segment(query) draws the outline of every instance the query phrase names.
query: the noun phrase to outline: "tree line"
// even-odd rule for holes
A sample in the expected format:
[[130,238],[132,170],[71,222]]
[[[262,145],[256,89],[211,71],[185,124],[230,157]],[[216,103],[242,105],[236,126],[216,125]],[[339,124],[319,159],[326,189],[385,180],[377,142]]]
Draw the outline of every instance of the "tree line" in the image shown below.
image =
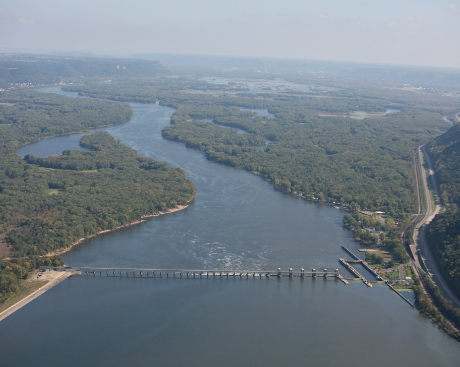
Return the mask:
[[91,151],[65,151],[60,155],[43,158],[28,154],[23,160],[16,152],[20,146],[51,136],[76,132],[88,132],[89,128],[124,123],[131,117],[132,109],[126,104],[86,99],[79,99],[29,91],[0,92],[0,252],[9,259],[0,261],[0,302],[12,291],[16,291],[20,280],[26,277],[28,271],[42,265],[61,265],[60,258],[43,256],[48,253],[67,247],[79,239],[137,221],[144,216],[166,211],[189,202],[195,194],[195,187],[185,176],[185,171],[139,155],[133,150],[121,144],[106,132],[102,131],[82,136],[81,145]]
[[434,161],[435,171],[435,175],[442,202],[446,209],[436,216],[430,224],[427,233],[427,239],[436,259],[439,268],[447,282],[456,295],[460,298],[460,287],[458,280],[460,273],[460,212],[457,207],[460,202],[460,125],[456,124],[445,133],[432,140],[427,144],[427,148]]
[[[406,262],[407,254],[400,240],[401,225],[416,211],[415,180],[413,169],[413,148],[446,131],[447,125],[439,112],[452,110],[452,100],[437,96],[435,106],[427,104],[427,97],[404,91],[383,89],[379,86],[357,82],[345,87],[334,84],[334,89],[326,92],[320,88],[309,93],[268,90],[262,93],[232,93],[226,89],[230,85],[221,85],[220,94],[216,86],[211,86],[216,93],[197,93],[208,88],[192,79],[153,78],[137,82],[133,80],[117,84],[68,87],[67,90],[77,91],[82,94],[131,101],[148,93],[150,100],[175,109],[170,125],[161,132],[165,138],[185,143],[189,147],[201,150],[208,159],[259,174],[280,190],[312,201],[329,203],[350,208],[358,206],[362,209],[385,212],[388,222],[396,223],[392,229],[385,228],[385,239],[378,238],[358,226],[354,229],[356,237],[369,244],[382,244],[392,251],[397,261]],[[368,112],[383,112],[388,107],[399,108],[399,112],[373,118],[357,119],[320,115],[325,113],[338,114],[362,110]],[[262,117],[245,109],[265,109],[275,118]]]

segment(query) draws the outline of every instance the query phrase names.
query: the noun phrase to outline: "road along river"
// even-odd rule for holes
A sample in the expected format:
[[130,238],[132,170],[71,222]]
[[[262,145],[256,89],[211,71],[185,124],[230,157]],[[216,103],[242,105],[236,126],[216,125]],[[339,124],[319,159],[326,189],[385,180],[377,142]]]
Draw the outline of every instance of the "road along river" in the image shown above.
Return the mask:
[[[114,278],[90,274],[68,278],[0,323],[0,364],[7,366],[51,366],[64,363],[68,366],[267,366],[294,365],[355,366],[387,366],[393,364],[412,366],[456,366],[460,357],[460,345],[451,339],[384,285],[368,288],[361,282],[351,282],[349,287],[336,280],[288,278],[236,279]],[[347,276],[346,270],[339,265],[338,258],[347,256],[339,246],[343,243],[356,253],[359,246],[341,226],[341,218],[345,213],[331,207],[311,204],[276,191],[258,176],[208,161],[198,152],[162,138],[160,133],[174,110],[156,105],[132,104],[134,111],[133,119],[125,124],[104,129],[141,154],[183,168],[199,189],[196,199],[183,211],[149,219],[143,223],[91,238],[64,255],[65,262],[73,266],[262,270],[295,268],[338,269]],[[19,152],[37,154],[46,147],[45,155],[60,153],[51,149],[69,136],[39,142]],[[57,87],[46,90],[61,93]],[[70,143],[65,149],[77,148]]]

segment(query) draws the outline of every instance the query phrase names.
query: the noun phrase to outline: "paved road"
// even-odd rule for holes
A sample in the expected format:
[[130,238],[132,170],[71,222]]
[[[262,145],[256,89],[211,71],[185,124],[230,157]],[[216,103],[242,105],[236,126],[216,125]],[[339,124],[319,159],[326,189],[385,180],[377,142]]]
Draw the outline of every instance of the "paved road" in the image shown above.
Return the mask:
[[[431,160],[423,145],[418,151],[420,162],[423,162],[423,156],[425,156],[428,167],[429,167],[428,176],[423,163],[420,174],[420,182],[422,183],[420,186],[421,194],[425,196],[426,200],[427,209],[424,217],[415,228],[413,236],[414,243],[411,247],[415,255],[417,248],[420,249],[422,256],[424,262],[432,279],[442,292],[444,296],[452,301],[455,307],[460,308],[460,301],[452,292],[442,277],[440,272],[434,259],[431,251],[427,243],[425,234],[427,226],[441,209],[439,193],[436,184]],[[432,201],[431,194],[428,188],[428,177],[432,180],[432,187],[434,188],[435,202],[434,207]],[[416,255],[414,263],[415,261],[417,267],[421,268]]]

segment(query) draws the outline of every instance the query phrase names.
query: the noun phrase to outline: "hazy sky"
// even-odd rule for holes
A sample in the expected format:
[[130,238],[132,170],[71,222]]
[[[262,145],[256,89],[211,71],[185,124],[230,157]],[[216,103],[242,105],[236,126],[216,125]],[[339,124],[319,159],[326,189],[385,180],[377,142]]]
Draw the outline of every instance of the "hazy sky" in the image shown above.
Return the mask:
[[444,66],[460,67],[460,0],[226,0],[50,0],[0,0],[0,51],[38,51],[42,50],[87,51],[99,54],[172,53],[273,57]]

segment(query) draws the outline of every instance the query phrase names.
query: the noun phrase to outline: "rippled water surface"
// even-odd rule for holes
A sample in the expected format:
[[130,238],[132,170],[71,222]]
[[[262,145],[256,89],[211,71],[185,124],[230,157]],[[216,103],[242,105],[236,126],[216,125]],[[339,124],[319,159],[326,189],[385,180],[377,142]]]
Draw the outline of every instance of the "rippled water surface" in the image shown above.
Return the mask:
[[[348,286],[334,280],[315,279],[215,278],[195,279],[106,277],[97,275],[81,275],[68,279],[0,323],[0,366],[51,366],[62,364],[69,366],[278,366],[282,365],[367,366],[405,365],[410,366],[457,366],[460,359],[460,347],[383,285],[367,288],[360,282],[353,282]],[[199,190],[196,199],[183,211],[149,219],[143,223],[91,238],[64,255],[65,263],[76,266],[165,268],[272,270],[278,268],[339,268],[338,259],[347,256],[339,246],[342,242],[357,253],[358,246],[341,226],[343,212],[331,207],[314,205],[278,192],[256,175],[207,161],[199,152],[161,138],[161,129],[168,124],[173,110],[156,105],[133,104],[134,114],[130,123],[105,129],[143,155],[183,168]],[[57,154],[63,138],[48,139],[44,146],[30,145],[19,154]],[[345,269],[340,268],[341,273],[348,276]],[[63,149],[77,149],[76,145]]]

